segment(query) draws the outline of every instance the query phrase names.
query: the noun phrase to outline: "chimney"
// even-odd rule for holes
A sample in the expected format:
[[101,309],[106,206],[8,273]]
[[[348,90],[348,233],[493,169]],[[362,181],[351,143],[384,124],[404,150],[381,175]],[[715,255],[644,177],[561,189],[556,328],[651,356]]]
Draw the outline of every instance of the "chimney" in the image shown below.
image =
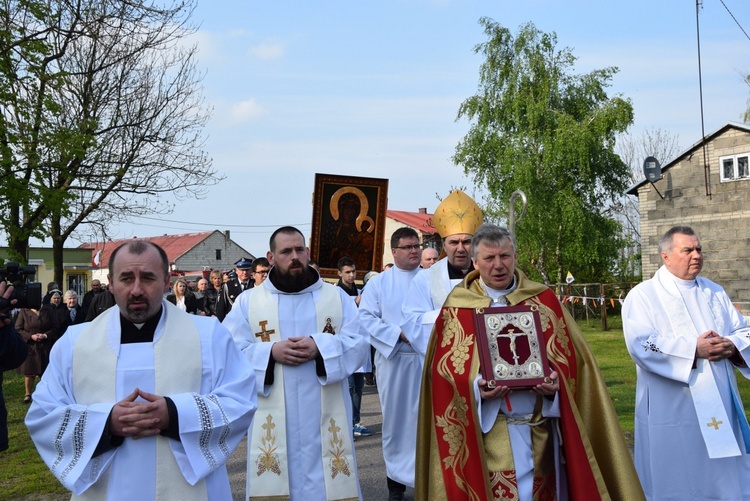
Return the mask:
[[225,240],[228,241],[230,240],[230,230],[224,230],[224,232]]
[[427,209],[425,208],[419,208],[418,211],[418,213],[423,214],[427,214]]

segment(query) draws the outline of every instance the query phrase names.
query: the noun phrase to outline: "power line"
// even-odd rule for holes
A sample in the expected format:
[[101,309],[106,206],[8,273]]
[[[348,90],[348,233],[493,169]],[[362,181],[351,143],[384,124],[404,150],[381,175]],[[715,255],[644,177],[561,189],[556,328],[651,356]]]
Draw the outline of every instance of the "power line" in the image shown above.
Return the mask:
[[[195,232],[196,228],[173,226],[168,226],[146,223],[139,223],[139,226],[154,228],[160,228],[168,230],[175,231]],[[243,235],[250,234],[265,234],[269,233],[270,228],[265,230],[258,229],[257,231],[243,231],[242,229],[238,230],[232,230],[233,235],[239,234]],[[212,226],[216,229],[216,224]],[[222,227],[228,225],[221,225]],[[191,222],[186,224],[192,224]]]
[[737,19],[725,3],[724,0],[720,0],[721,3],[735,22],[740,29],[749,41],[750,40],[750,36],[742,26]]
[[[245,228],[249,229],[258,228],[277,228],[281,225],[276,224],[268,225],[250,225],[228,224],[207,223],[188,221],[173,220],[162,218],[154,218],[146,216],[140,216],[136,219],[143,219],[164,222],[168,222],[182,224],[202,226],[206,226],[214,228],[218,226],[234,228]],[[296,223],[291,226],[298,226],[311,225],[311,223]],[[155,225],[148,225],[151,226],[159,227]]]

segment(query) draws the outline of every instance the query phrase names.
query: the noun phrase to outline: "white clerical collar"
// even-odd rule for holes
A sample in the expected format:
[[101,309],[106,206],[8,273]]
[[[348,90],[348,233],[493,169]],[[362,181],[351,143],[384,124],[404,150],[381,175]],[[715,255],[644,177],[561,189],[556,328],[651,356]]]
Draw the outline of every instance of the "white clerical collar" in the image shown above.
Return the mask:
[[506,289],[501,290],[493,288],[487,285],[480,277],[479,281],[486,295],[492,299],[493,306],[497,304],[506,305],[508,300],[505,300],[505,296],[511,292],[516,289],[517,286],[515,277],[514,275],[512,285]]
[[668,269],[664,268],[669,274],[672,278],[677,286],[684,289],[689,289],[697,286],[697,279],[685,280],[680,278],[671,273]]

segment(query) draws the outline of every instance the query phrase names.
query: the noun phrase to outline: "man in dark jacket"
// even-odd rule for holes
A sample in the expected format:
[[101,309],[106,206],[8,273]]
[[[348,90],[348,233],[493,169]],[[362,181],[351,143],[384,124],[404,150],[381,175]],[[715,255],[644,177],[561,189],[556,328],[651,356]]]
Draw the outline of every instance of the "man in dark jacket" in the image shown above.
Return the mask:
[[94,298],[106,290],[105,289],[97,278],[91,281],[91,290],[84,294],[83,299],[80,305],[83,311],[84,319],[92,302]]
[[104,311],[115,305],[115,301],[114,296],[108,288],[105,291],[94,297],[86,313],[85,321],[91,321]]

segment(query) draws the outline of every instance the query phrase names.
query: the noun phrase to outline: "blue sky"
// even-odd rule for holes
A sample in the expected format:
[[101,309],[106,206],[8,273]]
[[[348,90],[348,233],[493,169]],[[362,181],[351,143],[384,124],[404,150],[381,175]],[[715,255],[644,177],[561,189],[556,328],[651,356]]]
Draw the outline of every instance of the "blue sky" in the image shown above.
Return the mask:
[[[578,59],[575,69],[578,74],[609,66],[620,67],[608,92],[632,99],[635,115],[634,134],[654,127],[678,135],[682,150],[701,139],[698,85],[695,1],[691,0],[571,1],[457,1],[447,0],[311,1],[201,0],[193,18],[201,26],[195,37],[200,49],[199,66],[205,71],[204,88],[206,102],[215,109],[206,132],[206,147],[216,169],[227,177],[203,200],[175,201],[175,212],[113,228],[114,238],[229,229],[233,239],[255,255],[264,255],[270,233],[279,225],[294,224],[309,237],[315,172],[389,179],[389,209],[414,211],[423,206],[431,212],[452,187],[474,185],[450,159],[455,147],[468,128],[467,121],[455,122],[459,104],[476,91],[481,58],[472,49],[485,39],[477,20],[488,16],[514,31],[530,20],[542,31],[558,33],[558,47],[570,47]],[[750,93],[740,74],[750,72],[750,42],[719,0],[703,0],[700,17],[706,133],[712,132],[729,121],[739,121]],[[750,1],[722,0],[746,30],[750,30]]]

